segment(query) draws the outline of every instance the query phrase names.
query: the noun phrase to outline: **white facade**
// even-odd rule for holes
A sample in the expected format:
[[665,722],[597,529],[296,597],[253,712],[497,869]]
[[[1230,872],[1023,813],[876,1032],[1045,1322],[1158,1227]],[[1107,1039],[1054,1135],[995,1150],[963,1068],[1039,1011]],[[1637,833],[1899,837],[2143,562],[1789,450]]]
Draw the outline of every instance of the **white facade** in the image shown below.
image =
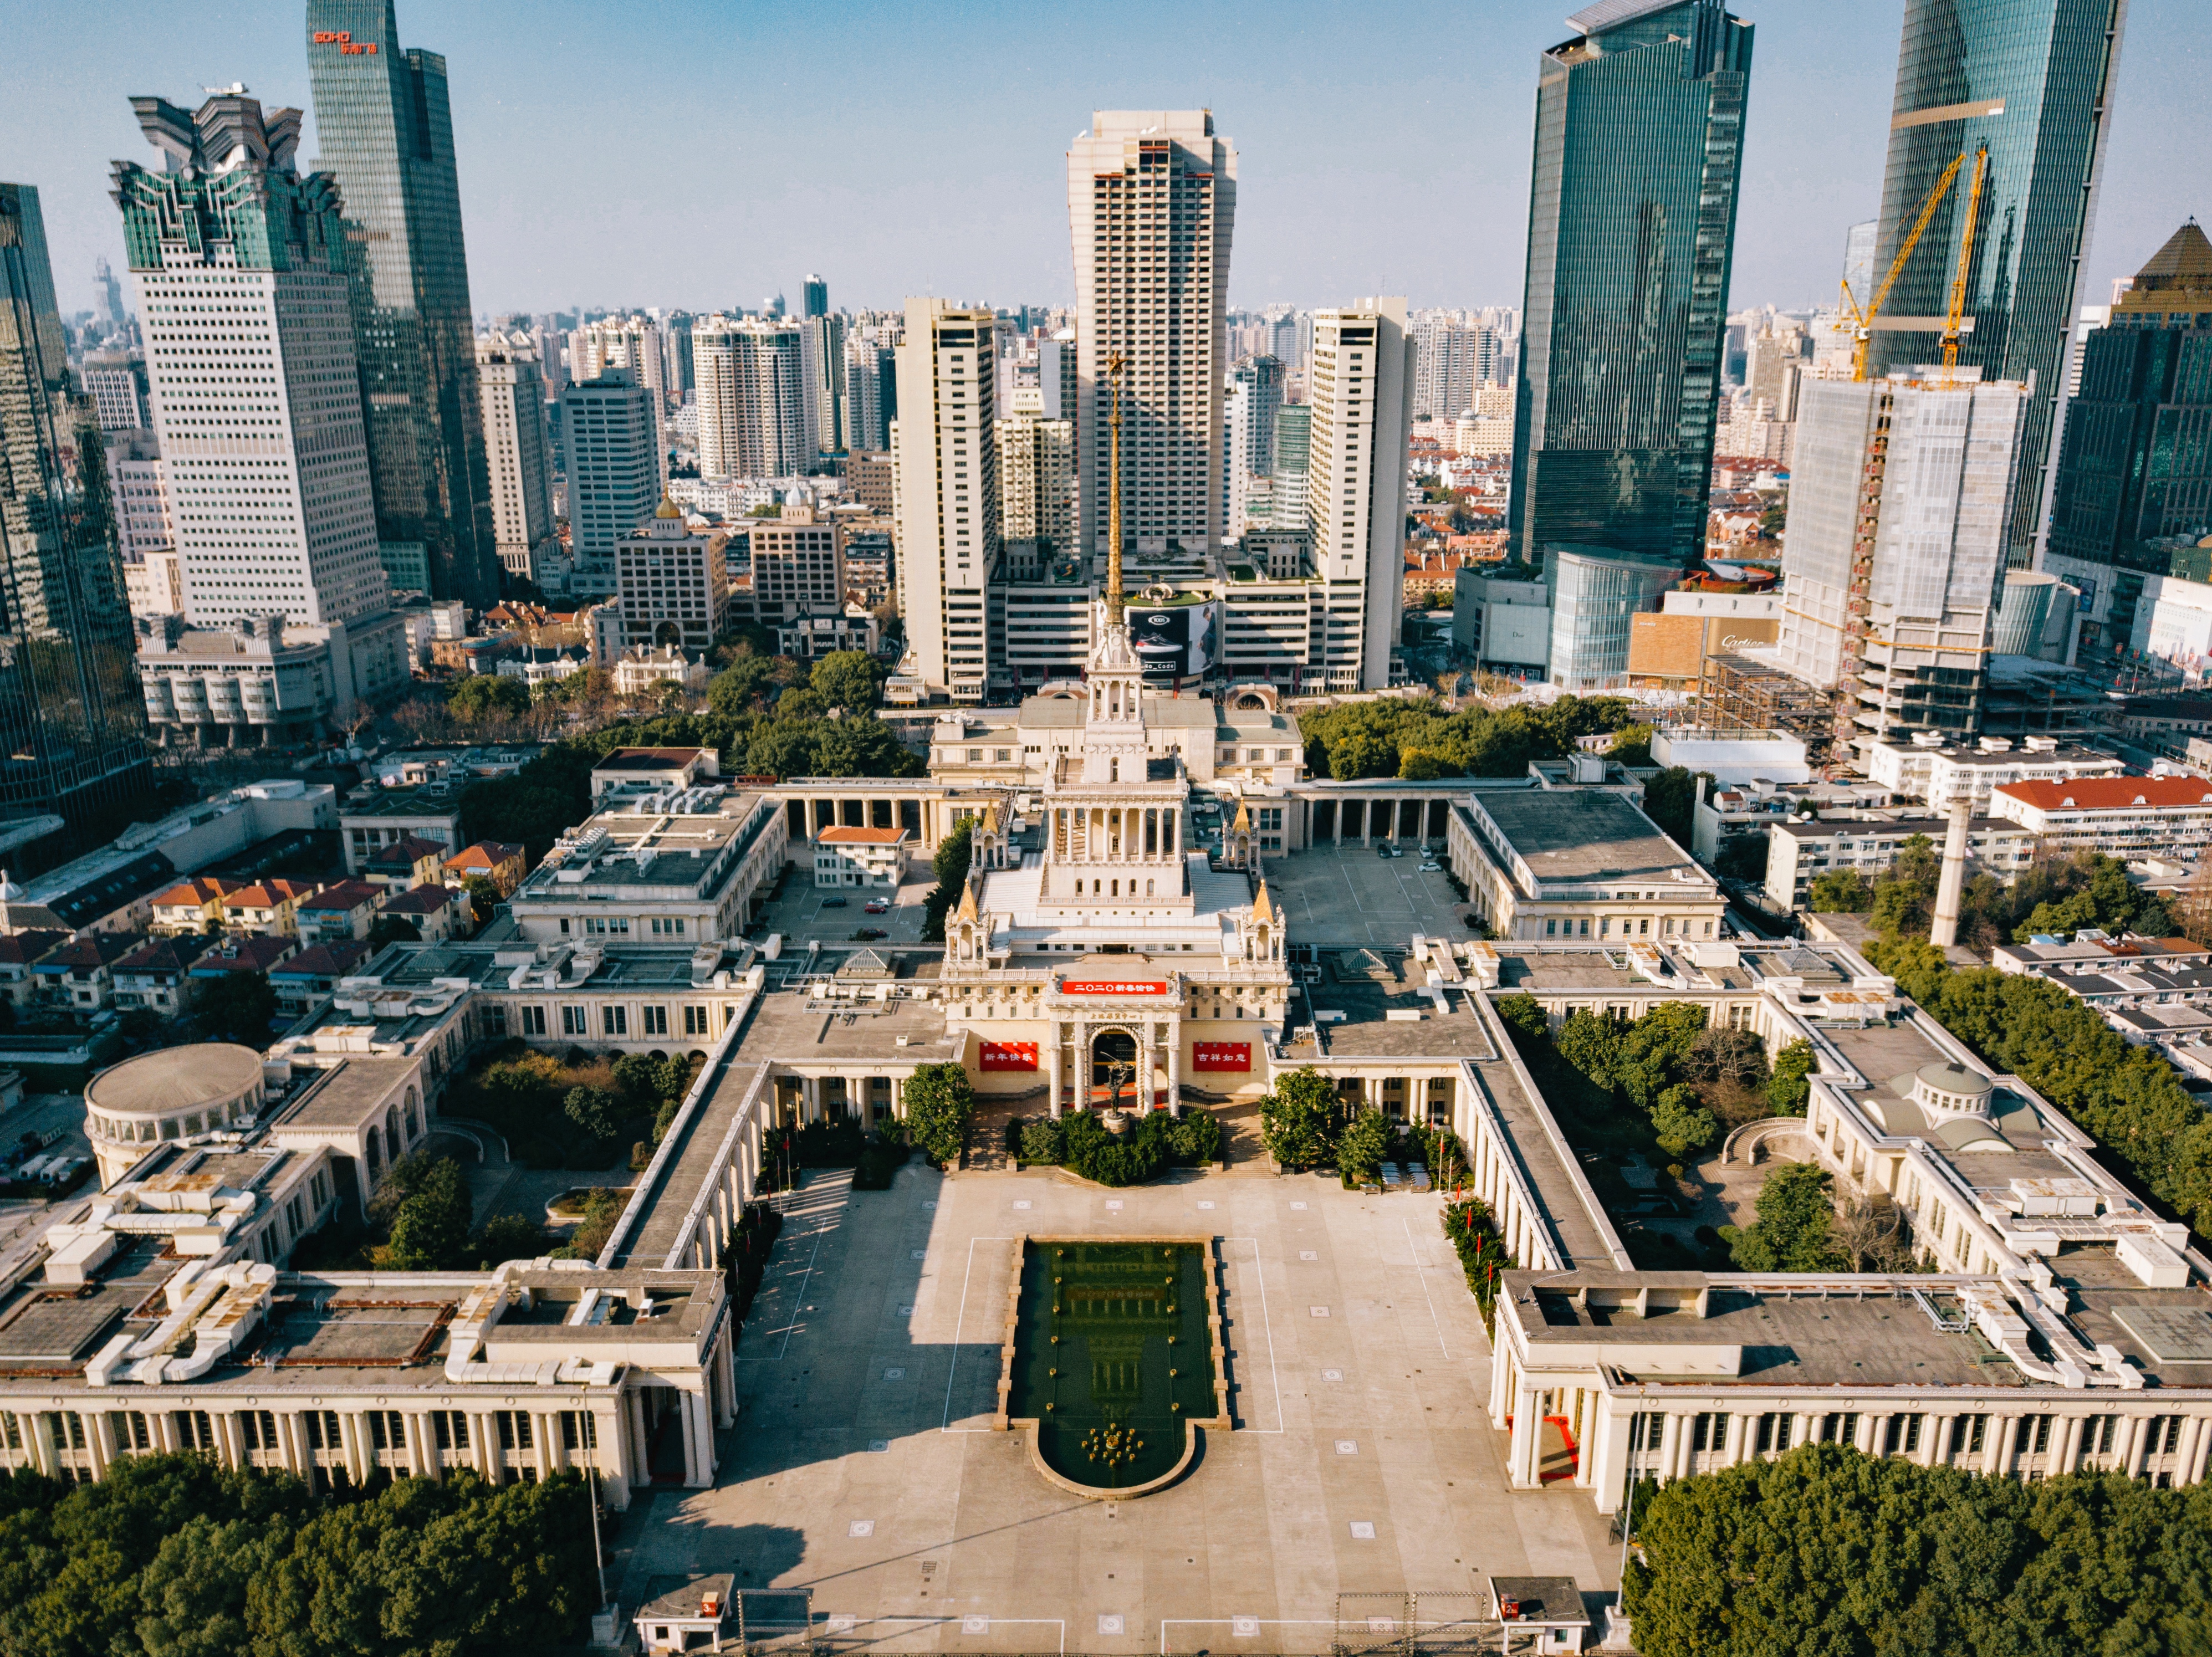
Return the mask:
[[126,568],[143,562],[155,549],[174,549],[175,540],[166,473],[152,431],[143,429],[118,434],[106,446],[106,464],[121,556]]
[[1411,331],[1418,350],[1414,375],[1413,415],[1451,422],[1475,406],[1477,391],[1483,380],[1481,355],[1484,331],[1448,318],[1425,318],[1414,323]]
[[[1212,549],[1221,533],[1221,398],[1226,355],[1224,315],[1235,205],[1237,155],[1231,142],[1216,135],[1210,111],[1097,111],[1090,131],[1077,136],[1066,155],[1077,319],[1078,438],[1084,548],[1104,552],[1109,525],[1109,363],[1114,354],[1122,356],[1122,521],[1125,541],[1138,551]],[[911,417],[902,390],[900,418]]]
[[692,336],[700,468],[702,476],[776,477],[807,472],[815,464],[816,452],[807,440],[805,359],[799,324],[715,316],[695,322]]
[[546,431],[544,382],[537,355],[525,336],[494,334],[477,340],[476,353],[483,416],[495,543],[501,565],[510,573],[535,581],[537,549],[554,533],[550,446]]
[[1316,312],[1307,399],[1311,413],[1306,513],[1312,565],[1332,587],[1358,586],[1363,597],[1358,641],[1330,637],[1330,666],[1357,655],[1359,689],[1380,689],[1390,684],[1390,653],[1399,637],[1403,600],[1402,571],[1407,441],[1411,415],[1413,346],[1405,333],[1406,302],[1402,297],[1358,300],[1349,307]]
[[988,671],[986,594],[1000,559],[1002,530],[995,416],[995,319],[990,310],[958,308],[941,299],[909,299],[905,340],[898,350],[898,418],[892,426],[895,517],[897,524],[898,579],[909,655],[923,683],[958,701],[981,701]]
[[1001,494],[1001,533],[1005,540],[1048,541],[1055,553],[1064,555],[1074,549],[1074,428],[1073,421],[1023,415],[994,422]]
[[356,701],[372,700],[411,679],[406,625],[399,615],[389,611],[349,622],[289,628],[279,616],[241,618],[234,628],[189,628],[175,616],[140,616],[137,666],[144,693],[149,722],[157,729],[244,728],[270,737],[305,736],[348,717]]
[[617,602],[623,616],[626,640],[634,645],[671,645],[704,652],[721,630],[728,600],[728,580],[724,559],[725,537],[718,531],[694,533],[674,506],[664,501],[653,518],[622,537],[617,546]]
[[600,376],[571,384],[562,397],[574,591],[580,595],[609,595],[617,592],[616,549],[620,539],[652,518],[662,489],[662,466],[652,392],[622,378]]
[[[299,624],[343,622],[386,610],[390,594],[380,553],[345,276],[322,270],[256,270],[206,260],[177,243],[164,243],[165,269],[132,271],[145,328],[150,391],[183,576],[185,617],[195,625],[228,626],[240,616],[279,615]],[[216,361],[230,366],[229,375],[210,372]]]

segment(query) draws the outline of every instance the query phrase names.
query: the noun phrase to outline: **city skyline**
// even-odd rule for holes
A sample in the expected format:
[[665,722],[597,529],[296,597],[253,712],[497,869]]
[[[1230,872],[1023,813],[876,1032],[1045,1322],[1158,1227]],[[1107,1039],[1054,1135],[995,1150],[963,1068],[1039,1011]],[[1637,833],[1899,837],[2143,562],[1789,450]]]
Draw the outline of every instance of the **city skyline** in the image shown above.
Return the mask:
[[[713,168],[634,168],[635,151],[565,102],[583,12],[556,6],[524,38],[493,15],[424,19],[425,38],[449,60],[473,297],[479,314],[592,306],[747,307],[820,270],[842,306],[893,310],[912,292],[1003,305],[1072,302],[1060,178],[1048,161],[1097,107],[1210,107],[1250,160],[1230,307],[1327,306],[1358,293],[1405,292],[1413,307],[1518,303],[1536,54],[1570,35],[1563,15],[1493,8],[1474,21],[1469,52],[1387,58],[1390,70],[1320,76],[1302,67],[1304,13],[1273,14],[1267,30],[1223,27],[1235,51],[1197,46],[1169,72],[1079,21],[1053,55],[1081,69],[1037,74],[1019,45],[1006,58],[1006,96],[955,116],[930,74],[842,76],[830,108],[797,119],[798,84],[766,83]],[[128,7],[98,36],[75,39],[42,16],[19,22],[15,70],[0,70],[0,136],[14,175],[43,186],[62,311],[97,308],[93,261],[121,252],[102,189],[106,161],[134,138],[112,94],[121,79],[245,83],[270,105],[311,102],[295,4],[272,3],[228,8],[185,42],[155,25],[152,7]],[[1847,228],[1877,211],[1903,5],[1899,0],[1875,17],[1764,17],[1759,87],[1751,95],[1732,308],[1831,303]],[[2161,159],[2185,150],[2191,64],[2212,45],[2212,19],[2176,0],[2136,0],[2130,32],[2161,49],[2120,53],[2115,117],[2084,299],[2131,272],[2184,216],[2201,209],[2190,174]],[[704,9],[675,9],[600,46],[670,66],[714,61],[683,46],[684,32],[728,27]],[[650,234],[666,250],[647,276],[622,251]],[[937,52],[926,15],[910,19],[916,51]],[[802,52],[814,27],[804,21],[781,38]],[[547,205],[557,198],[564,230],[547,237]],[[312,160],[323,147],[311,119],[301,153]],[[686,107],[681,80],[656,107]],[[702,155],[673,125],[665,141]],[[618,72],[595,47],[594,74]]]

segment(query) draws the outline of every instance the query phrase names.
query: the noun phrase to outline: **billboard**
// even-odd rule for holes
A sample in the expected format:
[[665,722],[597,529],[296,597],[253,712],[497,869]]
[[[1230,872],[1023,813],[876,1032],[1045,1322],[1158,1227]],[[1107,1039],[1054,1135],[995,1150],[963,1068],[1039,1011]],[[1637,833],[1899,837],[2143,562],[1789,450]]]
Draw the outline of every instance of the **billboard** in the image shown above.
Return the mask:
[[1143,664],[1146,678],[1194,678],[1208,674],[1218,660],[1222,628],[1221,604],[1218,600],[1146,608],[1132,603],[1126,610],[1133,644]]
[[998,1042],[986,1041],[981,1043],[980,1068],[985,1071],[1036,1071],[1038,1067],[1038,1043],[1027,1041]]
[[1062,992],[1073,995],[1162,996],[1169,992],[1169,984],[1163,980],[1066,980],[1061,986]]
[[1197,1071],[1249,1072],[1250,1069],[1250,1042],[1194,1041],[1192,1048],[1194,1070]]

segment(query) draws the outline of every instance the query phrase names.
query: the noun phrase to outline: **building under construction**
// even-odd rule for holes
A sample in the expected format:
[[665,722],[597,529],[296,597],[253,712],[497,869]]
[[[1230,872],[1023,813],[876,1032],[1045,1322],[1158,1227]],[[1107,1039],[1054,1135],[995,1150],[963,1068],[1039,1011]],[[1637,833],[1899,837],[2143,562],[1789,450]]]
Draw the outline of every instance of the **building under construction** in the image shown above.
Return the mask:
[[1808,763],[1817,772],[1829,766],[1835,730],[1835,694],[1812,685],[1766,661],[1740,653],[1722,652],[1705,658],[1695,724],[1718,731],[1776,731],[1804,741]]

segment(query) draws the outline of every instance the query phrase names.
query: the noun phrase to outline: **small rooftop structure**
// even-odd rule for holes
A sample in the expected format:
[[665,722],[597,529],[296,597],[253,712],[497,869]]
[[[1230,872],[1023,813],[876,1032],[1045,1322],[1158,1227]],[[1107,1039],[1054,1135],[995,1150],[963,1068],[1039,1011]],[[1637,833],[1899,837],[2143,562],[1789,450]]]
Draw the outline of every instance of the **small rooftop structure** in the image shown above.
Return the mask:
[[734,1622],[734,1577],[726,1572],[696,1577],[660,1594],[641,1607],[635,1618],[641,1648],[646,1652],[722,1651],[725,1630]]

